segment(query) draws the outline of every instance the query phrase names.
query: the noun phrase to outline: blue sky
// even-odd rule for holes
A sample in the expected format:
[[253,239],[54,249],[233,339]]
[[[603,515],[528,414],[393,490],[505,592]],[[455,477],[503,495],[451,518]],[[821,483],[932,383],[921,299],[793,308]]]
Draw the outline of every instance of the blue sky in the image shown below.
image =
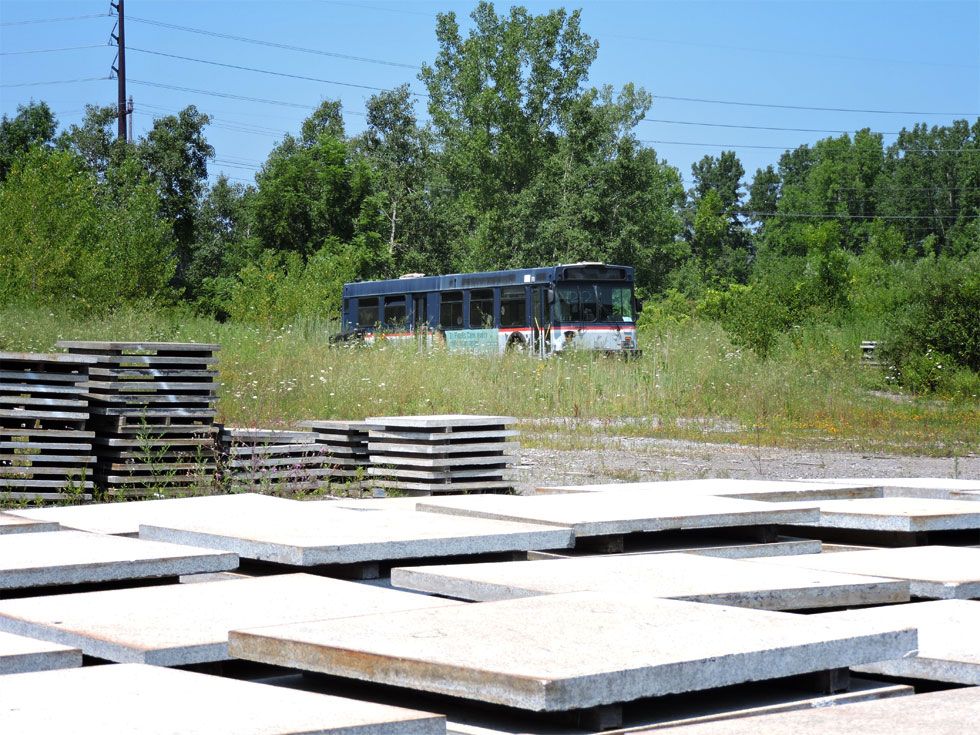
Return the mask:
[[[632,2],[592,0],[564,5],[582,9],[584,30],[600,42],[600,51],[589,82],[617,87],[630,81],[652,92],[656,101],[636,133],[689,180],[691,164],[706,154],[735,149],[750,178],[757,168],[776,161],[781,151],[834,134],[866,127],[889,134],[919,122],[947,124],[956,118],[980,116],[980,2]],[[384,88],[406,83],[422,93],[415,66],[435,59],[435,13],[454,10],[466,27],[473,2],[431,2],[368,0],[283,2],[126,0],[129,92],[135,98],[135,135],[146,132],[154,117],[194,104],[215,118],[206,135],[217,153],[210,170],[247,183],[284,132],[293,132],[322,98],[342,100],[349,134],[364,129],[363,105],[373,91],[356,86]],[[0,0],[0,112],[10,115],[31,99],[48,101],[63,126],[80,120],[85,103],[115,104],[116,81],[101,80],[27,86],[19,85],[107,76],[116,50],[107,45],[113,23],[108,0],[47,1]],[[319,50],[318,54],[241,42],[165,27],[159,22]],[[881,112],[818,111],[665,99],[657,95],[771,105],[877,110]],[[239,70],[169,57],[162,53],[316,78],[312,81]],[[280,101],[274,104],[215,96],[204,92]],[[522,2],[536,13],[562,3]],[[418,113],[425,119],[425,97],[418,98]],[[57,22],[24,22],[69,17]],[[512,4],[497,2],[498,13]]]

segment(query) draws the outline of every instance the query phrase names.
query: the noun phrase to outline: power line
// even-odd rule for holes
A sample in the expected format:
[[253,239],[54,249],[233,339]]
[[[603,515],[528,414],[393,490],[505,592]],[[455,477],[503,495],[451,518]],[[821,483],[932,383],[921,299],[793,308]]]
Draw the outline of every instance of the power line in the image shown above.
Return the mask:
[[977,64],[963,64],[959,63],[893,59],[836,54],[831,54],[818,52],[768,49],[720,44],[712,44],[701,42],[682,41],[673,39],[655,38],[613,33],[605,35],[609,37],[663,44],[722,49],[746,52],[839,59],[851,61],[865,61],[895,64],[917,65],[964,68],[977,68]]
[[791,150],[794,146],[759,145],[724,143],[689,142],[685,141],[651,140],[652,139],[637,139],[639,143],[659,145],[673,145],[703,147],[713,147],[729,149],[755,149],[778,150],[786,151]]
[[[647,118],[642,118],[641,122],[713,127],[747,129],[776,131],[847,134],[855,131],[831,129],[818,129],[783,127],[734,124],[715,123]],[[898,135],[898,132],[876,131],[871,132],[882,135]]]
[[35,19],[19,21],[4,22],[0,23],[0,27],[5,27],[34,24],[41,24],[58,22],[110,17],[111,13],[103,13],[99,14],[94,14],[74,16]]
[[224,33],[163,22],[155,20],[130,16],[129,20],[173,30],[177,30],[209,36],[270,47],[337,58],[346,60],[419,70],[420,66],[368,57],[362,57],[317,49]]
[[814,111],[883,114],[920,115],[935,115],[961,117],[972,117],[980,115],[980,113],[943,112],[927,111],[912,111],[850,108],[836,107],[826,107],[750,102],[664,95],[654,93],[654,99],[661,99],[687,102],[769,108]]
[[[212,60],[201,59],[174,54],[138,48],[129,46],[129,50],[159,56],[243,71],[258,73],[269,75],[348,87],[383,92],[392,91],[391,89],[340,81],[307,76],[220,62]],[[427,97],[425,94],[410,92],[412,96]]]
[[107,75],[101,77],[92,77],[63,80],[55,80],[36,82],[5,84],[0,84],[1,88],[13,88],[65,84],[78,83],[83,82],[111,80]]
[[98,48],[109,48],[108,44],[93,44],[91,45],[41,49],[37,49],[17,51],[6,51],[0,52],[0,56],[7,56],[58,52],[78,50]]

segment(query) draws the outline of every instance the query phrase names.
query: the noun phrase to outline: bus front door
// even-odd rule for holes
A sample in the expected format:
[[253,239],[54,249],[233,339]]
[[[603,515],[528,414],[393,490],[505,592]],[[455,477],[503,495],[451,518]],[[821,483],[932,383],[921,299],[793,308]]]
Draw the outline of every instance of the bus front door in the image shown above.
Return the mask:
[[551,334],[549,312],[546,295],[546,286],[534,286],[531,290],[531,311],[532,345],[535,354],[546,356],[550,351]]

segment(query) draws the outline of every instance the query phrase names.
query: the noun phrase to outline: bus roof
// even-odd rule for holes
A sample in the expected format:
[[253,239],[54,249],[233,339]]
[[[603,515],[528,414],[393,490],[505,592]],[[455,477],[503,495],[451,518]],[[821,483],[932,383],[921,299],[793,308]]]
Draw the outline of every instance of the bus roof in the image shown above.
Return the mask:
[[535,283],[548,283],[561,280],[607,280],[632,282],[634,274],[633,267],[589,262],[542,267],[432,276],[418,275],[386,280],[346,283],[343,288],[343,297],[352,297],[407,293],[419,293],[470,288],[488,288],[498,286],[519,286]]

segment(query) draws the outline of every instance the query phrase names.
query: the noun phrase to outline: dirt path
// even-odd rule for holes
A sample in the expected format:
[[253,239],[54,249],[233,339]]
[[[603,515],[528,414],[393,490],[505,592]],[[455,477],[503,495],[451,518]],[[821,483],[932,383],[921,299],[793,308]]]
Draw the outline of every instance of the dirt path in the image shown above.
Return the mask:
[[522,448],[516,474],[518,492],[526,493],[541,485],[625,482],[709,478],[770,479],[851,477],[957,477],[965,479],[980,479],[980,456],[945,458],[805,451],[645,438],[613,437],[601,438],[602,449],[568,450]]

